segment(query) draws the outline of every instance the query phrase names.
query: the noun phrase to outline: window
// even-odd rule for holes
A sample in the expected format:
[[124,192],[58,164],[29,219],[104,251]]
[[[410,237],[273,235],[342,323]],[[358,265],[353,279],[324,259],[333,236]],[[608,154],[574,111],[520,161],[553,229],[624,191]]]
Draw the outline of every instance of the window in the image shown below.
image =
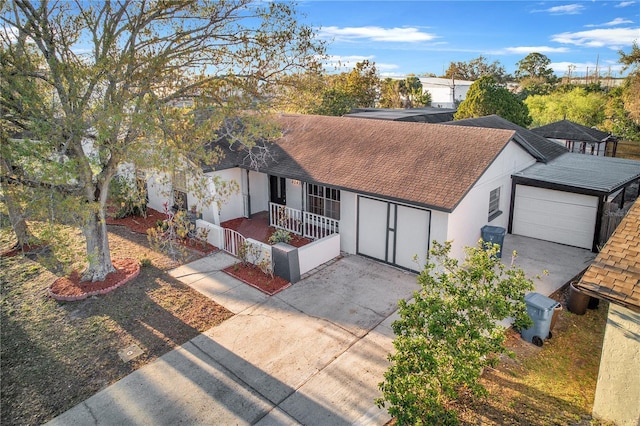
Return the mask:
[[338,220],[340,219],[340,190],[329,188],[313,184],[307,184],[307,210],[312,213],[332,218]]
[[500,205],[500,186],[490,192],[488,218],[489,222],[490,221],[497,217],[502,213],[499,209]]

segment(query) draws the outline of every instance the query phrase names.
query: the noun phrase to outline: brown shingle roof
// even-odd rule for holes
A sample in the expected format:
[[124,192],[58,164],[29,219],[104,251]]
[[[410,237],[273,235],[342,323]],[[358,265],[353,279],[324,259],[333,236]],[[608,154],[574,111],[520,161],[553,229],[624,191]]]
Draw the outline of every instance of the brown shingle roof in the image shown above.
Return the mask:
[[261,171],[276,175],[417,204],[451,212],[512,138],[515,131],[508,130],[444,125],[308,115],[286,115],[279,118],[283,128],[283,136],[273,149],[274,157]]
[[636,311],[640,312],[640,199],[638,199],[629,211],[594,261],[587,270],[577,286],[586,292]]

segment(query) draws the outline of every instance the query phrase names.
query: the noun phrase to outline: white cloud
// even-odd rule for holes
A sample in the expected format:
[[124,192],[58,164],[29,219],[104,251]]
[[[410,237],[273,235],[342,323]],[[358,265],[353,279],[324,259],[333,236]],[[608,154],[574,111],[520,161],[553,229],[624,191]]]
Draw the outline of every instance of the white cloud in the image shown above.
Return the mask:
[[606,47],[617,50],[624,46],[630,46],[633,42],[637,40],[640,33],[640,27],[634,28],[620,28],[598,29],[576,32],[572,33],[568,32],[553,35],[552,40],[559,43],[570,44],[589,47]]
[[375,26],[355,27],[342,27],[330,26],[319,29],[318,35],[322,38],[333,39],[336,41],[347,41],[368,40],[382,42],[420,42],[429,41],[438,37],[436,35],[424,32],[417,28],[409,27],[384,28]]
[[634,21],[628,19],[620,18],[615,18],[614,20],[601,24],[594,24],[586,25],[586,27],[600,27],[615,26],[625,24],[630,24],[634,22]]
[[570,51],[567,47],[561,47],[539,46],[520,46],[518,47],[508,47],[503,49],[503,53],[516,54],[528,54],[534,52],[543,54],[550,53],[562,53]]
[[630,6],[636,3],[636,1],[623,1],[616,5],[615,7],[619,8],[623,8],[629,6]]
[[580,4],[568,4],[570,5],[554,6],[547,9],[533,10],[533,12],[544,12],[557,15],[574,14],[580,14],[584,10],[584,6]]

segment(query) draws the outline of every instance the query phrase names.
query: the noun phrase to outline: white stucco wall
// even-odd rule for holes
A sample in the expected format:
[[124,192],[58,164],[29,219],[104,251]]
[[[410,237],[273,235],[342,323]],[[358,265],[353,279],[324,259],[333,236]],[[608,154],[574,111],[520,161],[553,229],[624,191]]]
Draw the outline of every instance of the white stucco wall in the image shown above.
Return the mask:
[[287,206],[299,210],[303,210],[303,194],[304,186],[302,182],[298,180],[286,179],[286,200]]
[[[250,170],[249,174],[249,178],[251,213],[252,214],[264,211],[268,211],[269,193],[269,184],[268,175]],[[241,172],[246,174],[246,171]]]
[[[506,229],[508,225],[511,191],[511,175],[535,163],[535,159],[515,142],[510,142],[480,178],[451,214],[448,222],[447,239],[453,240],[452,249],[452,256],[462,259],[464,255],[464,246],[476,246],[481,236],[481,228],[485,225],[498,226]],[[500,186],[500,209],[503,213],[489,222],[488,216],[490,192]]]
[[461,102],[466,99],[466,96],[470,86],[474,82],[462,80],[456,80],[431,77],[421,77],[420,80],[423,86],[423,92],[430,92],[432,101],[430,106],[444,108],[455,108],[455,102]]
[[640,314],[623,307],[611,303],[606,326],[599,372],[593,410],[593,416],[599,419],[614,423],[620,426],[637,426],[640,422]]
[[171,186],[170,181],[165,173],[147,173],[146,177],[147,179],[147,190],[149,201],[147,205],[153,209],[164,213],[164,203],[168,203],[169,207],[172,205]]
[[340,213],[340,226],[341,250],[352,255],[356,253],[356,235],[357,213],[357,197],[355,193],[342,190],[340,196],[341,196]]
[[[244,200],[242,188],[230,196],[228,202],[222,204],[222,206],[219,212],[219,221],[222,222],[244,216]],[[216,171],[211,173],[211,175],[216,175],[226,181],[235,181],[240,185],[242,181],[241,169],[239,168]],[[214,219],[213,223],[219,224]]]

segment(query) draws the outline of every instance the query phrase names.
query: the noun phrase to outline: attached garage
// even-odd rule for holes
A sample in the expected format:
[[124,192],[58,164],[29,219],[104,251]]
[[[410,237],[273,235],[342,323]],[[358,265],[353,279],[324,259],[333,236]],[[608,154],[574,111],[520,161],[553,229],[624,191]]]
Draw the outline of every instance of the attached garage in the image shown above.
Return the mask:
[[358,195],[357,242],[357,253],[390,264],[414,271],[418,269],[419,264],[414,261],[414,257],[424,260],[428,252],[431,215],[430,211],[416,207]]
[[588,249],[597,252],[599,247],[605,243],[608,237],[603,221],[605,217],[605,204],[611,201],[618,195],[617,199],[637,198],[640,189],[637,185],[640,180],[640,162],[631,160],[571,153],[567,153],[547,163],[537,163],[521,172],[512,175],[512,187],[509,232],[515,234]]
[[598,209],[598,197],[562,191],[522,185],[516,185],[512,233],[515,234],[588,249],[592,249]]

